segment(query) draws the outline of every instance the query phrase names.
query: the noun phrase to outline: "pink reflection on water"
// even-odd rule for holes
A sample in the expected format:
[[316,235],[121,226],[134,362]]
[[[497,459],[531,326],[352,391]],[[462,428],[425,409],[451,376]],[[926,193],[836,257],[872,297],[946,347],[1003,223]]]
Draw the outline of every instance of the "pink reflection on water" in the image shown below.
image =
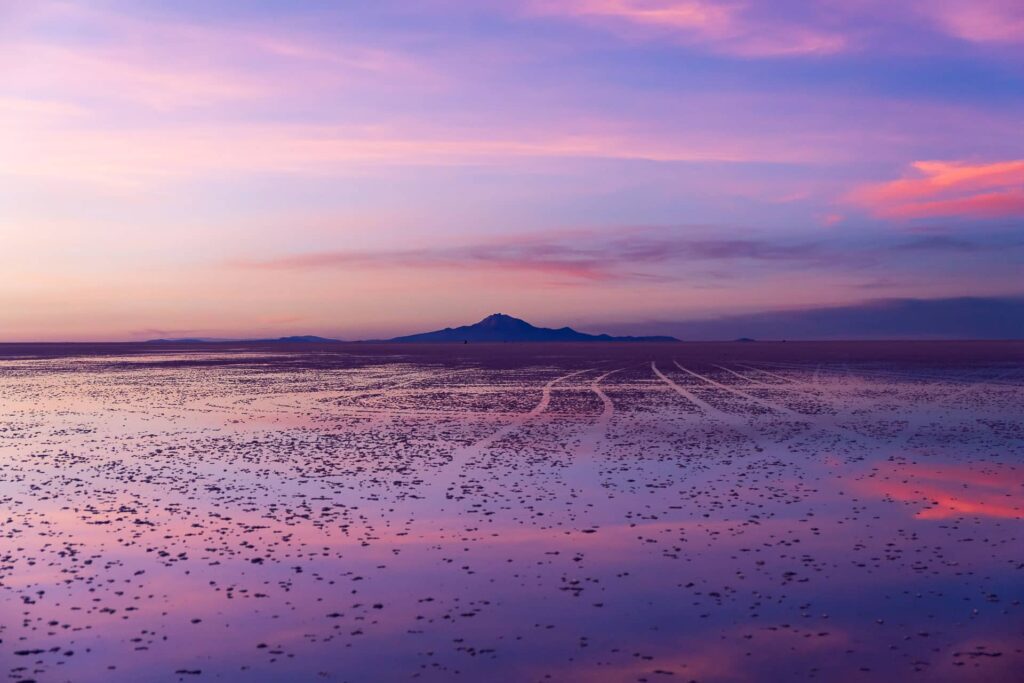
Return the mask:
[[1024,473],[1018,468],[1007,465],[902,465],[886,464],[878,467],[874,477],[859,481],[857,486],[869,494],[925,506],[914,514],[915,519],[938,520],[969,515],[1010,519],[1024,519]]

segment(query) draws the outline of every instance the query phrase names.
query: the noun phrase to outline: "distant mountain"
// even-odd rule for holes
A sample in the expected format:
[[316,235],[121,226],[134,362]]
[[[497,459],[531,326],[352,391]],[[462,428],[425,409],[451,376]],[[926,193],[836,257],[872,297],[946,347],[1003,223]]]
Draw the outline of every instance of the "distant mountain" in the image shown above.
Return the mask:
[[193,337],[195,338],[162,338],[145,340],[145,343],[207,343],[230,342],[242,341],[237,339],[219,338]]
[[219,343],[242,342],[261,342],[265,343],[270,342],[293,343],[324,343],[339,342],[342,340],[321,337],[313,335],[298,335],[296,336],[288,336],[276,338],[254,339],[204,338],[206,337],[186,338],[165,338],[148,340],[144,343]]
[[338,342],[342,340],[330,338],[326,338],[313,335],[299,335],[297,336],[291,336],[281,337],[276,339],[258,340],[259,341],[291,342],[304,343]]
[[453,343],[474,342],[679,342],[676,338],[668,336],[612,336],[605,334],[596,335],[579,332],[569,327],[555,329],[536,327],[525,321],[500,313],[488,316],[476,324],[393,338],[387,341],[402,343],[418,343],[441,342]]

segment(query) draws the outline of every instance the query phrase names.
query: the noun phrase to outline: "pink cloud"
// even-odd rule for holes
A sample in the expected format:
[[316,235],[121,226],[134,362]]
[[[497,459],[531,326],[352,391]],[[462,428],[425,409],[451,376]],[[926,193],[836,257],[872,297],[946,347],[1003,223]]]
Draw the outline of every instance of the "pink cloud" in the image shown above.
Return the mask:
[[807,244],[787,245],[752,239],[706,239],[682,238],[669,231],[646,230],[626,227],[610,232],[573,230],[539,236],[480,242],[455,246],[437,246],[403,250],[360,251],[324,251],[282,256],[263,260],[234,261],[230,265],[247,269],[271,271],[301,271],[361,268],[479,270],[559,277],[556,284],[635,281],[661,282],[672,278],[658,269],[686,262],[727,262],[736,261],[814,264],[823,258],[817,246]]
[[[52,89],[66,96],[71,94],[96,96],[136,102],[157,109],[202,105],[268,96],[275,91],[269,84],[256,77],[232,69],[194,66],[168,57],[162,59],[123,48],[83,49],[36,44],[20,46],[7,51],[13,65],[5,72],[9,83],[31,84],[35,88]],[[81,74],[89,74],[88,80],[82,79]]]
[[1024,215],[1024,191],[1018,189],[1002,192],[981,194],[960,198],[922,202],[905,206],[890,215],[901,218],[915,218],[945,216],[970,216],[982,218],[995,218],[1009,216]]
[[959,161],[919,161],[912,164],[915,173],[911,176],[896,180],[864,186],[851,193],[848,199],[880,217],[901,219],[946,216],[959,216],[985,218],[1024,215],[1024,159],[986,163],[974,163]]
[[847,48],[847,38],[842,34],[785,19],[756,17],[747,3],[706,0],[570,0],[566,1],[536,0],[531,6],[533,12],[544,15],[560,16],[601,26],[613,31],[631,35],[653,36],[678,42],[703,46],[715,52],[744,57],[775,57],[837,53]]
[[895,48],[892,42],[880,42],[869,27],[877,26],[879,18],[902,28],[904,33],[920,32],[922,17],[937,32],[963,40],[983,44],[1019,44],[1024,42],[1024,6],[1016,0],[915,0],[896,7],[872,0],[830,4],[825,13],[815,16],[821,7],[812,2],[765,4],[742,0],[533,0],[528,6],[534,15],[561,17],[603,28],[629,39],[660,39],[704,48],[711,52],[749,58],[833,54],[867,47],[869,40],[875,48],[890,51]]
[[36,121],[43,120],[66,120],[83,115],[88,111],[84,108],[73,103],[51,100],[17,97],[8,97],[0,96],[0,122],[10,119],[17,121],[31,119]]
[[458,250],[429,252],[417,250],[408,252],[380,252],[372,253],[342,252],[319,252],[282,257],[263,261],[237,262],[240,267],[267,270],[297,270],[324,269],[348,267],[357,268],[448,268],[452,269],[475,268],[491,272],[495,270],[542,274],[591,281],[611,280],[615,277],[607,268],[605,264],[593,259],[578,261],[516,253],[475,253],[471,250]]
[[940,28],[949,34],[968,41],[980,43],[1024,43],[1024,5],[1018,0],[942,0],[928,2],[921,7]]
[[[399,53],[352,42],[330,42],[307,30],[299,31],[284,26],[191,24],[162,17],[135,16],[106,9],[43,1],[22,16],[19,31],[0,48],[0,57],[5,62],[4,87],[58,92],[64,97],[73,96],[93,100],[127,101],[163,110],[300,94],[311,90],[347,88],[357,83],[368,87],[389,82],[415,88],[437,81],[436,75],[422,65],[422,61]],[[101,35],[96,40],[82,41],[48,29],[72,25],[77,33]]]

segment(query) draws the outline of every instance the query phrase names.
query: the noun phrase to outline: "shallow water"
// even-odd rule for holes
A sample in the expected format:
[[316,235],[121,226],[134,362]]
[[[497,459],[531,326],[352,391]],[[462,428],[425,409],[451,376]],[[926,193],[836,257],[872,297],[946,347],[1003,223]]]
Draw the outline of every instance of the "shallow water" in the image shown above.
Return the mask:
[[408,350],[343,347],[16,351],[0,360],[0,668],[13,681],[329,680],[656,681],[879,681],[1019,681],[1024,662],[1024,372],[1018,346],[898,356],[793,345],[784,352],[677,345]]

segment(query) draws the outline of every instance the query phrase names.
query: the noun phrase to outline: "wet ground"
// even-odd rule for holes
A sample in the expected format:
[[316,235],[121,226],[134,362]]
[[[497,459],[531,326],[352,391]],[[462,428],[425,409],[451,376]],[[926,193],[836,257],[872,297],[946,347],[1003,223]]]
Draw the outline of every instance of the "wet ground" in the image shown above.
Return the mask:
[[710,681],[1021,681],[1024,669],[1024,352],[1023,344],[754,344],[406,346],[362,345],[220,345],[0,346],[0,674],[12,681]]

